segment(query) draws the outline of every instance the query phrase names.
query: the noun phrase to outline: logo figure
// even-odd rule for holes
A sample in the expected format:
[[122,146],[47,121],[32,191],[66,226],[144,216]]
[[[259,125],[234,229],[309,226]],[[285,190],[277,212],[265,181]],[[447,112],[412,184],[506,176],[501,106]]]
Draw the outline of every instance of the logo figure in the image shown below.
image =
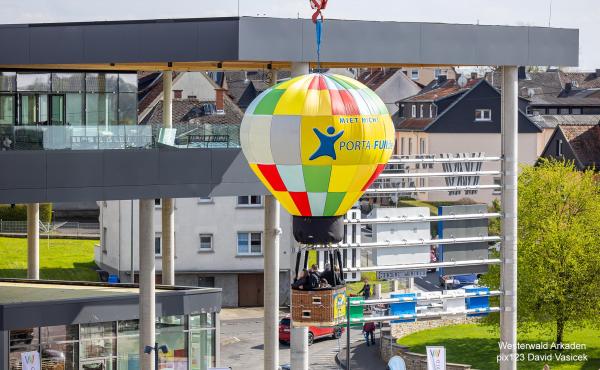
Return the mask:
[[344,129],[338,133],[334,135],[335,130],[333,126],[327,127],[327,134],[320,132],[317,128],[313,128],[313,130],[320,141],[320,145],[318,149],[312,154],[309,160],[313,160],[318,158],[322,156],[328,156],[335,160],[336,158],[336,154],[334,146],[335,142],[341,137],[344,132]]

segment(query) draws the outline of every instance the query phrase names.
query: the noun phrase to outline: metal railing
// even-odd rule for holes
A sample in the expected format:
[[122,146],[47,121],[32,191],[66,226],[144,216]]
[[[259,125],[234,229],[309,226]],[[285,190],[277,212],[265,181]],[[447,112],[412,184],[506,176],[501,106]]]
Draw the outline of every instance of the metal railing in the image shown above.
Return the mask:
[[[100,237],[100,225],[96,223],[68,222],[39,222],[39,229],[40,235],[49,236],[47,235],[58,236],[81,237]],[[27,221],[6,221],[0,220],[0,234],[27,235]]]

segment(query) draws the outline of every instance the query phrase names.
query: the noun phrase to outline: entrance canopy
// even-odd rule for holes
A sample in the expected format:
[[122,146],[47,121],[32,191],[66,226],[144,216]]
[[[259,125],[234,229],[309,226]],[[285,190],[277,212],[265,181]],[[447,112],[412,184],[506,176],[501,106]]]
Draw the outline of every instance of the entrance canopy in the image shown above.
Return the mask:
[[[236,17],[232,18],[217,18],[70,23],[7,25],[0,25],[0,69],[109,70],[201,70],[224,69],[238,70],[268,68],[289,68],[291,62],[316,62],[315,28],[310,20],[272,18]],[[327,19],[324,24],[321,59],[322,67],[352,67],[444,65],[534,65],[577,66],[579,51],[579,30],[521,26],[492,26],[428,23],[384,22]]]

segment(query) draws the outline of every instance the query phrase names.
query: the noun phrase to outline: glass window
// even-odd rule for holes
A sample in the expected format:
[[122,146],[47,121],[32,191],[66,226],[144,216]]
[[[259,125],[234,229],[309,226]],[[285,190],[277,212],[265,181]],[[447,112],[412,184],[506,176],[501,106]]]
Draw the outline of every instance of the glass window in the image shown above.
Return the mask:
[[203,330],[199,331],[190,331],[190,357],[189,361],[191,370],[207,370],[211,368],[215,362],[214,352],[215,344],[215,335],[214,330]]
[[12,92],[16,91],[16,72],[0,72],[0,91],[5,92]]
[[414,80],[418,80],[419,78],[419,70],[417,69],[412,69],[411,72],[411,79]]
[[572,108],[571,114],[575,115],[579,115],[582,114],[582,109],[580,108]]
[[412,155],[412,138],[408,138],[408,153],[406,154],[411,155]]
[[163,254],[161,253],[162,249],[161,250],[162,243],[162,239],[160,235],[156,235],[158,236],[155,236],[155,255],[161,256],[159,255]]
[[119,125],[133,125],[137,124],[137,94],[129,93],[119,93],[119,106],[118,110],[119,114]]
[[491,121],[491,109],[476,109],[475,112],[475,121]]
[[17,91],[50,91],[50,73],[18,73],[16,78],[17,80]]
[[86,92],[117,92],[118,86],[118,75],[109,73],[87,73],[85,78],[86,82]]
[[49,110],[48,101],[48,95],[44,94],[37,96],[38,106],[38,123],[43,124],[48,124],[49,120],[48,114]]
[[128,92],[137,93],[138,86],[137,85],[138,81],[137,76],[137,74],[129,73],[131,74],[119,74],[119,78],[118,83],[119,92],[123,93],[124,92]]
[[554,115],[558,114],[558,108],[548,108],[548,114],[550,115]]
[[[103,323],[81,324],[80,329],[80,355],[81,359],[88,359],[105,358],[109,359],[116,355],[116,322],[105,322]],[[112,368],[107,366],[107,370]]]
[[198,277],[198,279],[197,286],[200,287],[213,288],[215,285],[215,278],[213,277]]
[[50,95],[50,123],[53,125],[65,125],[65,95]]
[[420,146],[419,151],[420,149],[420,154],[425,154],[426,149],[425,145],[425,141],[424,139],[420,139]]
[[36,124],[37,120],[38,102],[35,95],[20,95],[20,123],[26,125]]
[[57,92],[84,92],[84,73],[52,73],[52,91]]
[[76,325],[60,325],[54,326],[44,327],[40,328],[42,342],[47,343],[55,342],[70,341],[77,340],[79,337],[79,327]]
[[198,203],[212,203],[212,197],[199,197],[198,199]]
[[16,109],[15,100],[15,95],[0,95],[0,124],[14,124],[16,115],[15,114],[15,107]]
[[200,237],[200,244],[199,246],[200,250],[212,250],[212,243],[213,235],[211,234],[200,234],[199,239]]
[[79,355],[78,353],[79,345],[77,341],[72,342],[68,342],[44,344],[41,347],[41,357],[42,369],[78,370]]
[[118,369],[139,369],[139,325],[138,320],[130,320],[126,321],[118,321],[118,342],[117,353]]
[[237,199],[237,204],[240,206],[260,206],[262,203],[262,197],[257,195],[253,195],[251,196],[238,196]]
[[416,105],[413,104],[411,107],[411,116],[412,118],[416,118]]
[[237,251],[239,255],[258,255],[262,254],[262,247],[261,236],[262,236],[260,232],[238,232],[238,246]]
[[560,108],[560,114],[562,115],[566,115],[570,114],[570,112],[569,108]]
[[84,121],[84,115],[83,94],[71,93],[65,95],[66,105],[66,110],[65,119],[67,125],[79,126],[83,125]]
[[86,125],[92,126],[103,125],[114,125],[117,121],[117,94],[89,93],[86,96]]
[[182,316],[169,316],[157,318],[156,331],[157,342],[159,346],[166,345],[168,349],[167,353],[160,353],[159,358],[159,369],[187,369],[187,361],[188,351],[187,340],[185,328],[185,318]]

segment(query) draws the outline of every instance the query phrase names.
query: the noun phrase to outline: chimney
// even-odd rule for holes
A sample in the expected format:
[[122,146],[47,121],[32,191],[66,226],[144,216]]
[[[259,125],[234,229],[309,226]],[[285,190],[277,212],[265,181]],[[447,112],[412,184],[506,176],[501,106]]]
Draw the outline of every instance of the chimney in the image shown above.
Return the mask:
[[523,80],[527,79],[526,67],[524,66],[519,66],[518,69],[518,80]]
[[217,112],[217,114],[224,114],[224,97],[226,89],[222,88],[218,87],[220,88],[215,88],[215,105]]
[[173,90],[173,99],[178,99],[178,100],[182,99],[182,90]]
[[471,72],[471,79],[473,80],[478,79],[478,73],[476,72]]
[[572,84],[571,82],[567,82],[566,84],[565,82],[565,86],[564,89],[566,93],[567,93],[571,92],[572,88]]

